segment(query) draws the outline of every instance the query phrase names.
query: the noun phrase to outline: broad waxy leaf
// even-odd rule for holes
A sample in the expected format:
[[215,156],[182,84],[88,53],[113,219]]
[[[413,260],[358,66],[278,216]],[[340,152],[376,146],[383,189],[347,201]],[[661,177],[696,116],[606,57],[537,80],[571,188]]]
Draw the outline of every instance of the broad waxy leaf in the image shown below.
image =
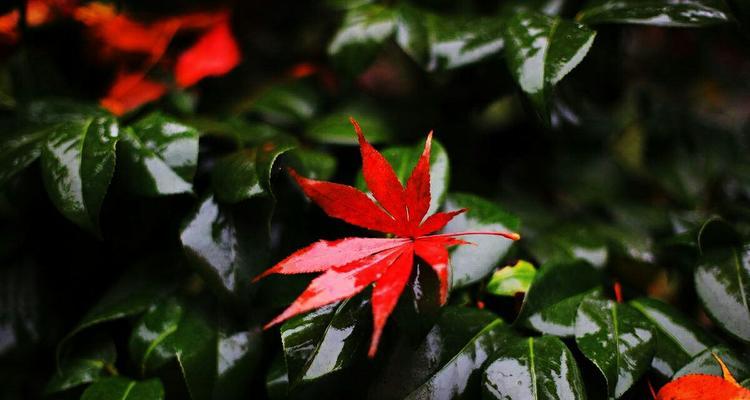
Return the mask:
[[144,381],[135,381],[121,377],[110,377],[97,381],[86,389],[81,396],[81,400],[110,400],[114,399],[127,400],[164,400],[164,390],[161,382],[157,379],[152,379]]
[[642,315],[627,305],[589,296],[580,303],[576,320],[575,337],[578,347],[585,356],[594,363],[605,377],[610,395],[619,398],[648,370],[656,348],[656,337],[650,324]]
[[174,357],[174,351],[172,347],[172,341],[182,319],[184,310],[181,304],[175,298],[169,298],[163,302],[152,305],[132,331],[129,343],[131,358],[137,363],[140,373],[143,375],[160,367]]
[[[477,245],[460,247],[452,251],[450,256],[451,272],[451,288],[463,287],[482,279],[493,270],[510,249],[511,243],[503,239],[490,236],[469,236],[466,240]],[[445,202],[445,209],[468,209],[468,211],[455,217],[446,225],[444,232],[448,233],[466,231],[517,231],[520,227],[520,222],[518,218],[502,209],[496,204],[474,195],[462,193],[450,193]]]
[[578,21],[589,24],[610,23],[623,23],[679,27],[700,27],[729,22],[730,18],[727,8],[721,2],[713,0],[690,0],[686,1],[666,0],[593,0],[576,16]]
[[270,141],[253,148],[244,149],[226,156],[217,161],[212,171],[212,184],[217,201],[229,203],[234,203],[251,198],[255,196],[271,194],[270,181],[272,169],[277,158],[282,154],[294,148],[293,143],[276,143]]
[[32,164],[40,155],[46,139],[50,131],[50,127],[27,130],[4,137],[0,145],[0,186],[4,186],[12,177]]
[[217,399],[234,398],[239,398],[248,391],[249,381],[248,377],[252,376],[260,360],[262,349],[262,337],[259,328],[248,331],[240,332],[229,335],[220,333],[218,344],[218,359],[217,376],[213,391],[213,398]]
[[692,374],[684,375],[663,386],[659,391],[655,400],[672,400],[677,399],[706,400],[745,400],[750,399],[750,391],[738,383],[726,364],[718,355],[712,353],[711,355],[715,360],[721,371],[722,377],[704,374]]
[[[355,7],[348,10],[340,28],[328,46],[328,52],[340,67],[352,74],[362,71],[374,60],[382,44],[394,34],[396,26],[395,13],[392,9],[378,4],[366,4],[359,7]],[[368,131],[367,126],[363,125]]]
[[507,342],[514,338],[513,334],[502,321],[489,312],[470,308],[445,307],[435,325],[418,347],[414,348],[405,339],[395,348],[382,375],[377,377],[375,386],[370,394],[371,398],[386,399],[419,399],[432,398],[473,399],[478,398],[482,371],[496,351],[506,346]]
[[504,267],[494,272],[489,282],[486,289],[489,293],[500,296],[513,296],[518,293],[526,293],[528,290],[536,274],[536,270],[532,264],[523,260],[519,260],[515,265]]
[[82,349],[64,358],[48,383],[45,389],[45,393],[53,393],[62,391],[87,383],[94,382],[107,374],[109,369],[114,364],[117,355],[115,346],[111,339],[107,338],[97,338],[94,341],[82,344]]
[[715,340],[708,335],[693,322],[666,304],[654,299],[646,298],[639,298],[628,303],[650,321],[657,337],[655,354],[651,366],[662,375],[668,378],[689,362],[692,358],[715,344]]
[[350,145],[357,144],[357,140],[351,133],[351,126],[348,121],[349,117],[355,115],[361,123],[361,128],[368,133],[368,138],[371,143],[375,143],[388,142],[394,136],[386,120],[373,108],[365,104],[357,103],[353,103],[335,110],[328,114],[319,118],[313,119],[307,126],[305,134],[308,138],[317,142],[327,144]]
[[255,99],[249,109],[249,111],[260,114],[266,120],[273,123],[287,124],[301,122],[308,120],[318,111],[320,100],[312,88],[299,82],[294,82],[280,85],[275,85],[261,93],[257,99]]
[[134,192],[148,196],[166,195],[192,192],[192,180],[196,168],[198,156],[198,132],[191,127],[184,125],[169,117],[155,113],[141,119],[131,126],[123,135],[124,158],[121,162],[126,169],[129,185]]
[[520,311],[514,325],[519,325],[545,334],[563,337],[575,336],[575,323],[579,304],[587,294],[597,289],[601,282],[601,271],[582,261],[574,262],[552,262],[544,264],[540,267],[525,297]]
[[542,263],[557,261],[557,262],[583,260],[598,268],[603,268],[609,257],[609,251],[606,240],[602,237],[602,233],[590,226],[562,225],[562,226],[546,229],[529,244],[531,253]]
[[[433,139],[430,160],[430,205],[428,211],[428,215],[436,212],[446,197],[450,178],[450,165],[448,156],[443,146],[437,141]],[[393,168],[399,181],[402,185],[406,183],[409,175],[418,162],[422,152],[422,146],[418,145],[413,147],[390,147],[383,150],[382,153],[385,158]],[[357,177],[356,183],[356,187],[361,190],[366,191],[367,185],[361,170]]]
[[392,312],[411,275],[415,254],[432,267],[440,281],[440,304],[446,304],[449,287],[449,247],[468,243],[457,237],[467,235],[492,235],[514,240],[519,238],[518,234],[493,231],[454,232],[435,235],[429,234],[442,229],[454,216],[464,213],[465,209],[428,215],[431,197],[430,186],[430,155],[432,134],[428,135],[423,151],[404,186],[387,160],[366,140],[359,124],[351,119],[358,137],[363,164],[363,175],[376,203],[361,191],[349,186],[304,178],[291,169],[290,173],[306,195],[317,204],[329,215],[363,228],[394,234],[396,238],[350,238],[333,241],[319,241],[294,253],[260,275],[256,280],[273,273],[290,274],[322,272],[289,307],[266,326],[271,326],[297,315],[354,296],[374,282],[372,301],[374,327],[368,355],[373,358],[387,319]]
[[358,296],[339,303],[331,304],[301,316],[289,320],[281,326],[281,337],[289,379],[292,385],[317,379],[347,367],[354,361],[365,340],[369,324],[362,321],[367,318],[368,301]]
[[88,119],[65,122],[57,126],[48,138],[42,153],[42,173],[47,191],[53,203],[64,216],[83,228],[95,233],[99,232],[99,212],[113,174],[115,165],[115,147],[120,135],[117,122],[111,117],[89,117]]
[[287,161],[290,166],[301,173],[310,178],[319,180],[328,179],[335,173],[337,163],[336,159],[327,153],[309,149],[295,148],[288,152],[289,157]]
[[496,351],[497,358],[488,365],[484,372],[482,386],[485,399],[586,399],[586,394],[580,372],[572,354],[565,344],[558,337],[548,336],[542,336],[537,338],[529,337],[512,341]]
[[750,343],[750,278],[750,245],[735,248],[731,247],[708,249],[700,259],[694,273],[696,290],[709,315],[715,320],[720,328],[739,339]]
[[202,202],[181,231],[180,239],[184,249],[190,259],[210,285],[222,296],[240,298],[250,290],[249,280],[267,261],[268,256],[267,241],[261,238],[268,238],[267,221],[257,209],[250,215],[246,215],[238,210],[219,204],[210,196]]
[[743,380],[750,377],[750,366],[747,362],[747,359],[741,354],[723,345],[720,345],[709,348],[693,357],[689,362],[674,374],[672,378],[675,379],[692,374],[698,374],[722,376],[722,369],[715,359],[714,355],[718,356],[725,364],[734,377],[739,380]]
[[551,17],[543,14],[527,12],[519,12],[507,21],[505,36],[505,51],[508,68],[522,90],[526,93],[545,121],[549,119],[549,108],[548,103],[555,85],[583,60],[593,43],[596,33],[585,26],[556,17]]
[[504,26],[504,20],[499,17],[464,17],[459,15],[449,16],[438,15],[406,5],[401,5],[396,11],[397,22],[395,35],[395,39],[401,48],[428,71],[443,70],[450,70],[478,62],[496,54],[502,50],[504,42],[502,34]]

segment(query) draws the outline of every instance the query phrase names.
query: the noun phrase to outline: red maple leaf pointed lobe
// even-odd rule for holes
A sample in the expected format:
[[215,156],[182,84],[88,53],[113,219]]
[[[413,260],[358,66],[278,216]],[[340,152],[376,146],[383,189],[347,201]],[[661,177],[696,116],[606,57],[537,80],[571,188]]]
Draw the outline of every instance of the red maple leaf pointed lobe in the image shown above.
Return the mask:
[[398,259],[393,263],[376,283],[372,293],[373,332],[368,354],[371,359],[375,355],[385,323],[395,307],[409,279],[413,263],[414,250],[412,244],[402,246],[402,252]]
[[426,139],[424,149],[406,184],[405,195],[405,199],[412,228],[413,229],[420,225],[429,209],[431,200],[430,167],[430,157],[432,137],[432,130]]
[[407,216],[406,205],[404,199],[404,189],[390,164],[365,138],[362,129],[358,123],[354,118],[350,117],[350,121],[357,133],[363,165],[363,176],[368,187],[373,196],[384,209],[404,228],[407,223]]

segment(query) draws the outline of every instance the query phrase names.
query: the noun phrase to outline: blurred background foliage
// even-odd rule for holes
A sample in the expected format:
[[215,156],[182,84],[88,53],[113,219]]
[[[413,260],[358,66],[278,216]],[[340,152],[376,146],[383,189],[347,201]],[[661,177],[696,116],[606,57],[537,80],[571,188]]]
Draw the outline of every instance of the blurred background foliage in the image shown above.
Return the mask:
[[[107,59],[84,22],[65,13],[37,24],[22,0],[0,4],[0,141],[0,398],[104,398],[130,393],[132,399],[180,398],[207,399],[313,397],[430,398],[458,386],[455,397],[503,398],[502,360],[525,363],[526,336],[548,357],[570,360],[576,373],[563,379],[577,398],[645,398],[648,380],[656,386],[688,372],[718,373],[708,350],[719,352],[740,381],[750,376],[746,353],[750,339],[750,249],[750,163],[747,158],[750,105],[750,8],[741,0],[579,0],[492,1],[460,0],[231,2],[160,0],[98,3],[147,27],[172,16],[204,12],[226,13],[240,56],[239,64],[185,86],[170,70],[202,33],[179,34],[142,74],[165,88],[162,94],[121,112],[104,109],[120,72],[142,69],[143,57],[123,52]],[[287,177],[286,165],[314,178],[355,185],[361,164],[349,116],[359,119],[367,135],[401,171],[410,171],[425,135],[432,129],[439,144],[433,148],[433,197],[437,207],[473,209],[458,225],[517,229],[524,239],[510,247],[491,241],[453,254],[453,289],[448,309],[436,309],[436,277],[420,265],[390,324],[377,358],[370,362],[362,353],[371,318],[365,295],[293,319],[279,330],[261,331],[260,327],[297,296],[310,277],[274,277],[255,285],[249,279],[311,241],[363,234],[312,207]],[[612,348],[587,338],[575,318],[621,306],[624,327],[651,332],[640,336],[630,365],[605,366]],[[614,303],[613,283],[622,283],[626,303]],[[620,373],[633,378],[629,383],[613,382]],[[89,5],[63,1],[60,9]],[[466,381],[454,381],[456,371],[466,374]],[[455,365],[464,356],[475,364]]]

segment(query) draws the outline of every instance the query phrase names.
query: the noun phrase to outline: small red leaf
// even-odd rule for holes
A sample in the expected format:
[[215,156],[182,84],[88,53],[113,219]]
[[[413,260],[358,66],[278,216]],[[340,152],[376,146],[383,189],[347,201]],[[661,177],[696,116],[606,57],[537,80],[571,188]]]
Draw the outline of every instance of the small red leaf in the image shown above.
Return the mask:
[[402,230],[398,223],[382,209],[375,204],[367,195],[350,186],[309,179],[300,176],[293,171],[290,172],[307,196],[317,204],[330,216],[341,219],[351,224],[368,229],[395,234],[400,234]]
[[386,322],[396,305],[401,294],[409,279],[413,263],[413,247],[410,243],[402,247],[401,254],[397,260],[393,263],[376,283],[372,295],[372,307],[374,322],[373,332],[370,347],[368,353],[369,357],[374,357],[379,343],[381,334]]
[[347,238],[334,241],[319,241],[294,253],[254,279],[256,281],[272,273],[285,274],[293,274],[317,272],[321,272],[337,266],[341,266],[382,251],[391,249],[408,243],[408,239],[360,238]]
[[406,208],[404,200],[404,190],[395,173],[385,158],[366,140],[360,127],[356,120],[350,117],[350,121],[354,127],[358,137],[363,165],[363,175],[368,187],[375,198],[383,207],[402,227],[406,226],[407,219]]
[[240,62],[240,51],[231,31],[229,20],[220,23],[202,36],[194,45],[179,56],[175,69],[175,76],[177,84],[182,87],[188,87],[209,76],[221,76],[232,70]]
[[447,301],[449,285],[449,254],[446,246],[432,241],[420,240],[415,242],[415,254],[429,264],[436,273],[440,282],[440,304],[444,305]]
[[467,209],[461,209],[448,212],[442,212],[436,213],[427,218],[424,222],[419,228],[418,233],[420,236],[429,234],[439,230],[445,227],[450,220],[456,216],[463,213],[467,211]]
[[145,104],[158,99],[166,92],[167,87],[163,84],[146,79],[142,73],[129,73],[121,72],[116,78],[108,93],[100,102],[102,106],[114,114],[120,116]]

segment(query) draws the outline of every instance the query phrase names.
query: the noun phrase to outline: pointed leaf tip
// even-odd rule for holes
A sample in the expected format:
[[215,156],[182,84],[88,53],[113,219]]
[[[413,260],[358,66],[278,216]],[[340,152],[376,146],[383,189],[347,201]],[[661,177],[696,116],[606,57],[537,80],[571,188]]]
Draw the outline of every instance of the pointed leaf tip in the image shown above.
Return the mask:
[[713,357],[719,364],[721,368],[722,372],[723,379],[728,382],[736,386],[740,386],[735,379],[724,362],[723,361],[716,353],[713,352],[711,353]]

